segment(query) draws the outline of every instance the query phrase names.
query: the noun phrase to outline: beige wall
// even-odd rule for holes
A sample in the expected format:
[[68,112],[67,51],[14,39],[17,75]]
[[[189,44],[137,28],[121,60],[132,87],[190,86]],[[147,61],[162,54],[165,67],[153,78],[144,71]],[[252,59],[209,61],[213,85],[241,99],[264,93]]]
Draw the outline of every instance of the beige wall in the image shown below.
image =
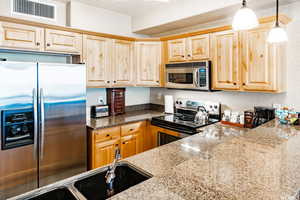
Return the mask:
[[[288,54],[287,75],[288,79],[287,82],[288,86],[287,88],[287,92],[282,94],[269,94],[255,93],[233,92],[212,92],[214,93],[205,92],[183,91],[179,90],[157,89],[151,89],[150,95],[151,97],[150,102],[153,103],[163,104],[163,95],[167,94],[172,95],[176,98],[182,97],[203,100],[217,101],[223,103],[225,108],[230,108],[236,110],[243,110],[253,108],[254,105],[272,106],[273,103],[277,103],[290,105],[294,107],[300,112],[300,12],[299,14],[300,6],[300,2],[298,2],[282,7],[280,12],[285,13],[294,20],[288,25],[288,34],[289,38],[288,47]],[[273,9],[269,10],[262,11],[260,15],[264,14],[265,16],[273,14]]]

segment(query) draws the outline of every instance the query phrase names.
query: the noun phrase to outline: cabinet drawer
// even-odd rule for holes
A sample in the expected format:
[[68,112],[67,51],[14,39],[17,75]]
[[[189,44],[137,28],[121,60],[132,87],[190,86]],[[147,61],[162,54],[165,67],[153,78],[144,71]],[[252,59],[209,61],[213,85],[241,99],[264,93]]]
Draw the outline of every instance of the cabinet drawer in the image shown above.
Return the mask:
[[113,127],[111,128],[103,129],[95,131],[94,132],[94,136],[95,142],[101,142],[110,140],[119,138],[120,136],[120,127]]
[[136,132],[141,130],[142,126],[145,126],[145,121],[143,121],[141,122],[133,123],[125,125],[124,124],[121,128],[121,136],[122,136],[130,135]]

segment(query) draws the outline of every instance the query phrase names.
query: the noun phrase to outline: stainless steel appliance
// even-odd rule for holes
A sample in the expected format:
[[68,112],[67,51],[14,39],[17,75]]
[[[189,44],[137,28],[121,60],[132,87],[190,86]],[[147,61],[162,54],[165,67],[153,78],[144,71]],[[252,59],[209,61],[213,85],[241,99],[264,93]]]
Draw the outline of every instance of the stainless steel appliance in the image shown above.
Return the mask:
[[109,116],[109,106],[107,105],[94,105],[92,106],[91,107],[91,118],[99,118]]
[[[175,105],[176,109],[176,113],[168,115],[152,118],[151,124],[159,127],[177,132],[180,135],[175,136],[167,133],[161,132],[158,133],[158,145],[163,145],[180,139],[192,135],[199,133],[200,129],[205,126],[218,122],[221,118],[221,106],[219,103],[211,102],[203,102],[195,100],[183,99],[177,99]],[[197,120],[197,116],[200,107],[202,111],[204,108],[208,115],[208,120]]]
[[202,90],[206,91],[210,91],[211,89],[211,61],[204,61],[200,62],[183,63],[167,64],[166,67],[166,87],[170,88],[185,89]]
[[52,64],[0,61],[0,133],[1,137],[0,164],[0,200],[5,199],[68,177],[86,171],[86,77],[86,70],[84,65]]

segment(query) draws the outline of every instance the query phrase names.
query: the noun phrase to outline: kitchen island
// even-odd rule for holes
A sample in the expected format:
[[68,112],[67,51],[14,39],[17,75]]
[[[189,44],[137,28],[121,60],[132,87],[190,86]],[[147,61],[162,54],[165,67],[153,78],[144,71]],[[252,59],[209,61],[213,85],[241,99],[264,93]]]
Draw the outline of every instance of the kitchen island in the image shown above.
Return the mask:
[[[137,167],[153,175],[153,177],[110,198],[113,199],[218,199],[288,199],[295,199],[300,188],[300,127],[295,126],[281,125],[275,120],[273,120],[253,130],[224,126],[219,123],[203,128],[200,133],[128,158],[125,160]],[[33,191],[35,192],[43,190],[43,188]],[[94,172],[94,171],[85,173],[84,175]],[[51,187],[55,187],[54,183]]]

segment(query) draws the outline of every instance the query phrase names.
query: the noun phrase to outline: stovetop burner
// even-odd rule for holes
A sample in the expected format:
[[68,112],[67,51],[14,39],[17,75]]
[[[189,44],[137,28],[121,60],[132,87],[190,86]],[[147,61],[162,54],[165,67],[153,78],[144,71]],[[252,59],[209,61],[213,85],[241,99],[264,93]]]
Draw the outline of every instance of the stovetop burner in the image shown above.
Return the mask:
[[175,116],[175,120],[187,121],[192,122],[194,121],[194,116],[190,115],[186,115],[179,113],[175,113],[174,116]]

